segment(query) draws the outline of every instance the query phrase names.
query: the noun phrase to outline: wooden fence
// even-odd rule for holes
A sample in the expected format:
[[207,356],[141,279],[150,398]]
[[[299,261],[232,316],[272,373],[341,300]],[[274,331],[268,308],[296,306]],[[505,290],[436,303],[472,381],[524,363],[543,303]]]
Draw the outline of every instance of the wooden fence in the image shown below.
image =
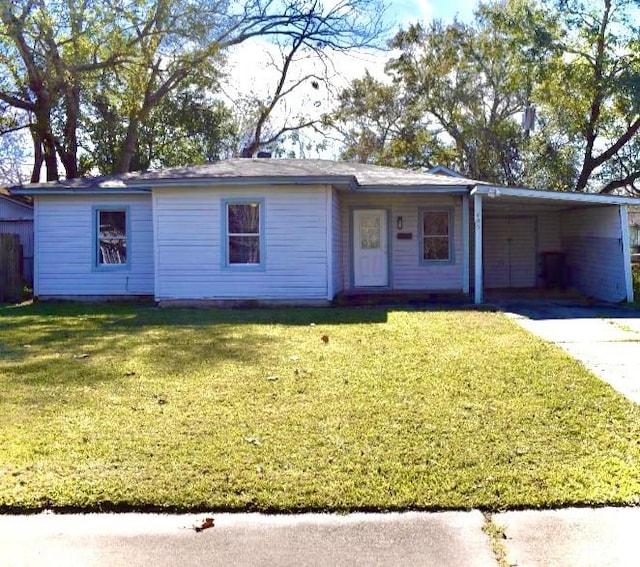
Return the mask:
[[18,235],[12,234],[0,234],[0,302],[15,301],[20,300],[22,289],[22,251]]
[[19,241],[22,247],[22,276],[25,284],[32,285],[33,281],[33,254],[34,248],[33,219],[4,219],[0,218],[0,234],[13,234],[19,236]]

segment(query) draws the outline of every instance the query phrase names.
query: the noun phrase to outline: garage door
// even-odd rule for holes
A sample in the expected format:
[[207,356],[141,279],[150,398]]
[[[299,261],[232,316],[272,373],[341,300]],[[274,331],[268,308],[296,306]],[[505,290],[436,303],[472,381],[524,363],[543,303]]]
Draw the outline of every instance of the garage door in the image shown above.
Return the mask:
[[532,217],[485,217],[483,224],[483,242],[484,284],[485,288],[531,288],[536,286],[536,219]]

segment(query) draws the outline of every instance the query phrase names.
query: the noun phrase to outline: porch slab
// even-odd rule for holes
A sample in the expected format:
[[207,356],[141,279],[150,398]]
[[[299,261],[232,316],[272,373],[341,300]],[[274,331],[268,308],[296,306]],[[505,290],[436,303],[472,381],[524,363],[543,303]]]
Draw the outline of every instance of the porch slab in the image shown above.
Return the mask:
[[468,295],[458,292],[425,292],[390,290],[350,290],[339,293],[334,300],[334,306],[361,306],[394,305],[456,307],[473,305],[472,298]]

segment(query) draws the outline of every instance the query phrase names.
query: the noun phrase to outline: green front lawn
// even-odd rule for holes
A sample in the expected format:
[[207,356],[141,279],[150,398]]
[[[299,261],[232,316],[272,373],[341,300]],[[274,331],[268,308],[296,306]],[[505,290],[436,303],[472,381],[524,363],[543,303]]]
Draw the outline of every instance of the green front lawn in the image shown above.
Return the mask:
[[578,504],[636,504],[640,502],[640,407],[623,398],[557,349],[527,334],[500,314],[475,311],[428,311],[393,309],[185,310],[132,306],[31,305],[0,308],[0,510],[64,509],[207,509],[293,511],[304,510],[500,508]]

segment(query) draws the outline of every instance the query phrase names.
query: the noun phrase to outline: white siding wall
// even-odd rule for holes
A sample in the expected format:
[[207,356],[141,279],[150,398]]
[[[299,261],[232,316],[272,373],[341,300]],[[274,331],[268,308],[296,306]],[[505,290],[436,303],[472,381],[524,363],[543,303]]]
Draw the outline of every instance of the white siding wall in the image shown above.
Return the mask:
[[342,257],[343,259],[343,241],[342,237],[343,225],[343,221],[341,213],[340,200],[340,196],[336,190],[332,188],[332,227],[333,231],[332,238],[332,252],[333,274],[333,290],[335,295],[344,289],[344,271]]
[[567,257],[567,264],[570,283],[588,295],[608,301],[623,301],[626,297],[626,292],[619,209],[615,206],[575,209],[562,214],[562,235],[563,247]]
[[550,211],[536,214],[537,222],[538,252],[558,252],[562,250],[561,231],[561,215],[560,211]]
[[[271,187],[169,188],[154,189],[154,219],[156,234],[157,281],[156,300],[231,300],[235,299],[280,300],[312,299],[325,300],[327,295],[327,188],[320,186]],[[264,200],[265,244],[265,269],[259,270],[224,267],[222,212],[223,199],[249,198]]]
[[[462,197],[447,195],[401,194],[394,195],[380,194],[357,194],[341,193],[341,200],[343,287],[348,289],[353,287],[352,264],[352,214],[354,209],[363,208],[372,208],[387,209],[390,213],[391,287],[396,290],[462,290]],[[420,243],[419,208],[452,208],[454,221],[454,261],[450,263],[435,263],[423,266],[420,261]],[[411,240],[398,240],[397,232],[412,233]],[[396,229],[397,216],[403,216],[403,230]]]
[[0,220],[16,220],[33,219],[33,209],[16,202],[9,198],[0,195]]
[[[37,296],[58,296],[62,297],[91,296],[153,295],[153,241],[151,195],[60,195],[56,196],[37,196],[36,201],[35,217],[36,231],[36,259],[34,291]],[[93,206],[121,205],[129,207],[131,232],[127,243],[130,260],[130,269],[108,271],[94,269],[93,233]]]

